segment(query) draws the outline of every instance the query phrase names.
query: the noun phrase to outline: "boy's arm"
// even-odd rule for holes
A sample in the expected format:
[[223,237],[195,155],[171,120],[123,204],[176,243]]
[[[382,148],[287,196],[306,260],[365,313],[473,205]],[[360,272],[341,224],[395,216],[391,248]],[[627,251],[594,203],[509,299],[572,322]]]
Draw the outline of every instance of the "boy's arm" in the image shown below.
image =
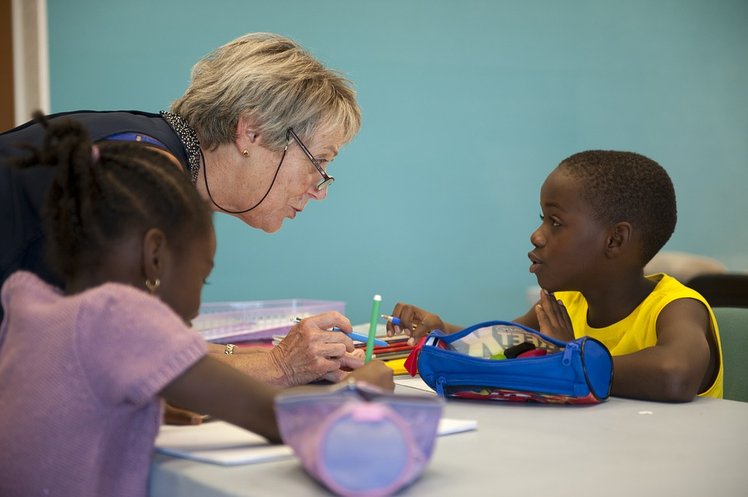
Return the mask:
[[630,354],[614,357],[614,375],[611,394],[617,396],[660,401],[683,402],[691,401],[701,391],[705,391],[714,376],[719,365],[716,359],[716,343],[714,355],[710,350],[710,329],[709,314],[701,302],[691,299],[680,299],[670,303],[661,311],[656,324],[658,338],[655,346]]
[[533,308],[529,309],[527,313],[514,319],[513,318],[513,322],[523,325],[535,330],[539,330],[540,326],[536,315],[535,306]]
[[[613,357],[613,379],[611,394],[615,396],[659,401],[682,402],[690,401],[701,391],[705,391],[716,374],[719,367],[716,345],[711,338],[709,315],[704,305],[695,299],[679,299],[670,303],[661,311],[656,324],[657,345],[630,354]],[[514,321],[561,340],[572,340],[574,335],[566,309],[548,294],[541,294],[541,303]]]

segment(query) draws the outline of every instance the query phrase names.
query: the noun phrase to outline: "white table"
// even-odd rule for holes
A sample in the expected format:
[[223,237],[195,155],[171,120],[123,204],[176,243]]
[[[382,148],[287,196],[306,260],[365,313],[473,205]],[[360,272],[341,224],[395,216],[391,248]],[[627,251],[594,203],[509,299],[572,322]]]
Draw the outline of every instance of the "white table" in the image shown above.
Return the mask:
[[[667,404],[612,398],[603,404],[590,406],[561,406],[472,401],[447,401],[445,417],[477,419],[479,430],[438,438],[433,459],[420,479],[397,496],[512,496],[635,497],[642,496],[685,497],[748,496],[748,403],[701,398],[686,404]],[[329,496],[329,492],[306,475],[298,461],[291,460],[236,467],[223,467],[155,454],[153,459],[150,486],[151,497],[276,496]],[[416,393],[414,389],[398,386],[397,392]]]

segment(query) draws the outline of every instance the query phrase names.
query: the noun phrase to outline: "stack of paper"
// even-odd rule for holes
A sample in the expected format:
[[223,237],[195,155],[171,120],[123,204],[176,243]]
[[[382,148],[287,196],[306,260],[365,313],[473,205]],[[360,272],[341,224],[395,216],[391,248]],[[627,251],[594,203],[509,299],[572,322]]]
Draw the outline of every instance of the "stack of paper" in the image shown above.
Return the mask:
[[[293,450],[285,445],[272,445],[260,436],[222,421],[210,421],[197,426],[179,426],[163,425],[155,442],[156,451],[173,456],[222,465],[237,465],[258,463],[293,457]],[[477,421],[442,418],[438,428],[438,435],[445,435],[477,429]]]

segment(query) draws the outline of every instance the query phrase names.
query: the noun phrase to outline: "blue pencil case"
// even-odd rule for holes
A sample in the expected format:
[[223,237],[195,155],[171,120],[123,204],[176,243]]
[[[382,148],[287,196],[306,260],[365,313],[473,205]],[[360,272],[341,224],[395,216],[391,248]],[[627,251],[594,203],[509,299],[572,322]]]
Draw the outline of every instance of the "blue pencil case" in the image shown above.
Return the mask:
[[488,321],[471,326],[453,334],[446,334],[439,330],[433,331],[415,347],[405,364],[412,376],[418,372],[423,380],[442,397],[513,401],[533,401],[547,403],[585,404],[602,402],[609,397],[613,371],[611,354],[602,343],[592,337],[582,337],[570,342],[559,341],[517,323],[502,321]]

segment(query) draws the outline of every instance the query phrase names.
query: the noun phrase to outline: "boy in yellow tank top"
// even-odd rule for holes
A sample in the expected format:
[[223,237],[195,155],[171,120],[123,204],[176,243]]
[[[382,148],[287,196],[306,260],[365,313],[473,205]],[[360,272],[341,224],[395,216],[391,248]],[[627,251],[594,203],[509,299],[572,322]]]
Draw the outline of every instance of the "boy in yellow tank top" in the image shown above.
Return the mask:
[[[643,268],[672,236],[677,220],[675,193],[669,176],[659,164],[639,154],[614,151],[588,151],[573,155],[560,163],[548,176],[541,189],[541,224],[531,235],[530,269],[543,289],[539,303],[515,321],[562,340],[588,335],[603,341],[614,357],[612,395],[651,400],[679,402],[690,401],[697,395],[721,398],[723,373],[721,348],[716,318],[702,295],[664,274],[644,276]],[[391,314],[400,318],[401,326],[417,338],[436,328],[452,333],[462,328],[442,321],[439,316],[408,304],[398,303]],[[389,332],[400,332],[388,322]]]

